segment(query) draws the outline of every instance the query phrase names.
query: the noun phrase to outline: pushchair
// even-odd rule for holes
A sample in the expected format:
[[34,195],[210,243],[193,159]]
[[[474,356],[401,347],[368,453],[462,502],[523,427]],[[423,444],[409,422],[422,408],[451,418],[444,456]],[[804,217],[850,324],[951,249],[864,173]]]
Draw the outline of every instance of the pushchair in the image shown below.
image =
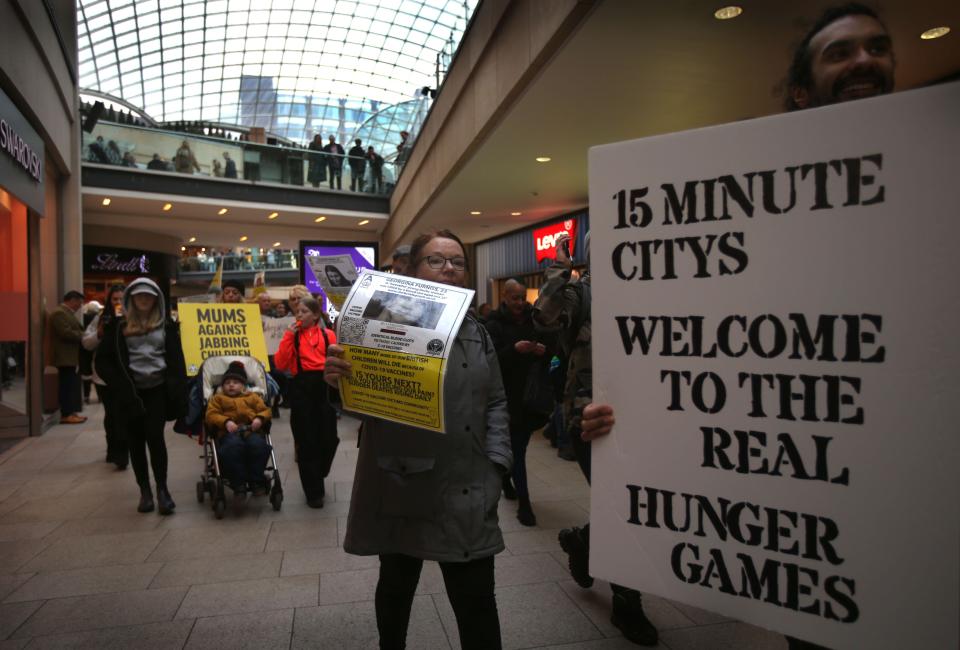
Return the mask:
[[[254,357],[210,357],[201,365],[200,374],[204,414],[208,402],[220,387],[223,374],[228,368],[231,362],[241,361],[244,365],[247,375],[247,389],[260,394],[266,404],[271,404],[274,397],[275,383],[268,381],[267,373],[263,365]],[[225,481],[221,473],[215,433],[204,424],[200,436],[200,442],[203,448],[204,469],[196,486],[198,503],[203,503],[207,495],[211,498],[214,515],[218,519],[222,519],[226,509]],[[270,423],[261,430],[271,448],[269,459],[265,471],[264,480],[267,486],[270,503],[275,511],[279,511],[282,505],[283,495],[281,479],[270,435]]]

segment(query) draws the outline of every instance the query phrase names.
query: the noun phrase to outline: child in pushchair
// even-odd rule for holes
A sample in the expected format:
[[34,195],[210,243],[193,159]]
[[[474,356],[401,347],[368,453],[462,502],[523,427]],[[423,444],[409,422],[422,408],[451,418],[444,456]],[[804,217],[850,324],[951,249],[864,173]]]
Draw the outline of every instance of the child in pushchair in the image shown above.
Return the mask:
[[[282,499],[279,475],[274,458],[272,472],[266,467],[273,456],[269,436],[271,411],[264,399],[270,397],[265,369],[258,361],[251,358],[241,359],[211,358],[206,361],[202,370],[204,397],[208,398],[206,409],[204,438],[205,473],[198,485],[198,498],[202,503],[204,491],[209,492],[214,500],[214,511],[218,518],[222,516],[225,505],[223,486],[224,479],[238,497],[245,496],[249,489],[257,496],[269,493],[274,509],[278,509]],[[248,378],[248,369],[254,376]]]

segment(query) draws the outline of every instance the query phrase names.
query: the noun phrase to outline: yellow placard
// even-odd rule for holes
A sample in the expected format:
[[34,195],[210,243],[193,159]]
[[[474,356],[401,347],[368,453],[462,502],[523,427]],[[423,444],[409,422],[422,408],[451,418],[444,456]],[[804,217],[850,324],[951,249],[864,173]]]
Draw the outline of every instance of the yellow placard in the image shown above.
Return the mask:
[[443,369],[443,359],[402,353],[352,345],[343,345],[345,357],[352,365],[352,379],[342,378],[340,382],[341,395],[345,409],[387,419],[433,431],[444,432],[441,376]]
[[204,359],[216,356],[253,356],[263,363],[265,368],[270,367],[258,304],[211,304],[179,303],[178,314],[181,327],[181,338],[188,376],[196,375]]

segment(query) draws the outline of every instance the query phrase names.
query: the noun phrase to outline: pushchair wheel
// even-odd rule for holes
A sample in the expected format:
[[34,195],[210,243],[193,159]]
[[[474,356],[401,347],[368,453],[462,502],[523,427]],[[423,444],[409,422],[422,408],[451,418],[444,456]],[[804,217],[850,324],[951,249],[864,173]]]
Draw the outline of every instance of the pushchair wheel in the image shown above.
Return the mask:
[[205,496],[205,485],[203,480],[197,482],[196,486],[196,490],[198,503],[203,503]]
[[226,507],[225,500],[218,498],[213,505],[214,514],[216,519],[223,519]]
[[281,509],[283,498],[282,492],[276,491],[270,494],[270,501],[274,511],[278,511]]

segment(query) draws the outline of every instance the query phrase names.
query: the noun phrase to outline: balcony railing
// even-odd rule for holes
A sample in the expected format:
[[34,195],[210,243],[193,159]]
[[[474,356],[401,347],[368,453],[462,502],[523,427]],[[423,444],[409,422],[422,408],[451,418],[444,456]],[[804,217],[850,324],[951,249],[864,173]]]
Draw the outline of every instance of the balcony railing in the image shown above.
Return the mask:
[[196,273],[207,274],[216,272],[222,262],[224,272],[243,271],[298,270],[298,252],[289,250],[280,251],[274,250],[266,250],[262,252],[253,248],[249,253],[234,253],[216,256],[203,254],[183,257],[179,260],[179,273]]
[[[348,155],[336,155],[314,149],[290,146],[278,146],[101,121],[97,123],[92,133],[82,133],[83,159],[88,162],[164,173],[208,176],[240,183],[267,183],[318,189],[323,191],[338,190],[387,196],[392,192],[399,169],[393,161],[385,161],[379,152],[367,153],[363,156],[348,156],[350,147],[342,144]],[[337,183],[337,169],[341,178]]]

